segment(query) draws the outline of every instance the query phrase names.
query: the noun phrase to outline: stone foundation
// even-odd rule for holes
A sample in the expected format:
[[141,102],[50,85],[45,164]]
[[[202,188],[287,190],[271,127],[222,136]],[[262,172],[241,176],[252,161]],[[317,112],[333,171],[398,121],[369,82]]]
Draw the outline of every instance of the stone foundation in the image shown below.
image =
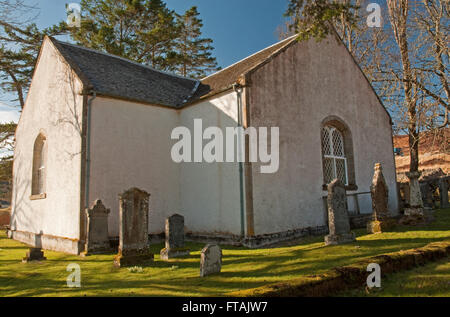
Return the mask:
[[[266,234],[243,238],[238,235],[217,235],[205,233],[186,233],[186,240],[191,242],[212,243],[236,246],[244,246],[250,248],[261,248],[273,244],[292,240],[309,236],[319,236],[328,234],[328,228],[325,224],[324,226],[310,227],[269,234]],[[8,230],[8,237],[27,244],[47,250],[62,252],[77,255],[84,251],[84,245],[80,245],[78,240],[46,235],[41,235],[41,244],[35,243],[37,234],[26,232]],[[149,244],[161,243],[164,239],[164,233],[159,233],[155,234],[149,234]],[[116,250],[119,244],[118,236],[109,238],[111,249]]]
[[349,215],[350,227],[352,229],[362,228],[366,228],[368,221],[369,223],[372,219],[372,214],[361,214],[357,215]]
[[182,257],[190,255],[190,250],[186,248],[177,248],[179,249],[170,248],[172,249],[164,248],[160,251],[160,259],[163,260],[169,260],[169,259]]
[[328,233],[328,228],[325,224],[325,226],[311,227],[286,231],[282,232],[269,234],[259,235],[252,237],[247,237],[241,241],[241,245],[250,248],[258,248],[271,245],[272,244],[287,241],[309,236],[323,235]]
[[[259,248],[271,245],[276,243],[288,241],[309,236],[319,236],[328,234],[328,228],[325,224],[324,226],[310,227],[275,233],[265,234],[242,238],[240,235],[229,235],[205,233],[198,233],[188,232],[185,237],[186,241],[204,243],[219,244],[237,246],[244,246],[250,248]],[[159,233],[157,234],[150,234],[149,237],[150,244],[161,243],[164,239],[164,233]],[[110,239],[112,245],[118,246],[118,237]]]
[[404,211],[404,215],[407,216],[424,216],[424,209],[420,207],[417,207],[413,208],[405,208]]
[[79,240],[49,235],[42,234],[38,234],[29,232],[13,230],[7,230],[8,237],[36,248],[41,248],[47,250],[62,252],[77,255],[84,250],[84,246],[79,243]]
[[350,243],[356,241],[355,234],[352,232],[348,233],[346,233],[333,235],[329,235],[325,236],[325,245],[336,245],[346,243]]

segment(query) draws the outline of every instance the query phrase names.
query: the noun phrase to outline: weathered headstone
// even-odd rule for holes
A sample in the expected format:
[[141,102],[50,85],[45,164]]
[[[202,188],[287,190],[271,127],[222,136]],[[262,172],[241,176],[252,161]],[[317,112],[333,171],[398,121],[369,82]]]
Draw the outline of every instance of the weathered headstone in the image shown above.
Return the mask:
[[203,248],[201,252],[200,271],[200,278],[214,273],[218,273],[221,271],[222,261],[222,252],[221,248],[217,245],[213,244],[208,244]]
[[329,235],[325,236],[325,244],[330,245],[346,243],[355,241],[355,237],[354,233],[350,231],[350,225],[346,200],[346,192],[344,184],[339,180],[335,178],[328,186],[328,196],[327,200],[328,208],[328,215]]
[[403,209],[408,206],[409,206],[409,196],[410,192],[409,183],[407,182],[403,182],[401,183],[396,183],[398,184],[400,199],[400,201],[402,209]]
[[440,207],[441,209],[448,208],[450,207],[448,194],[449,186],[448,182],[450,178],[448,177],[443,177],[439,179],[439,185],[440,203]]
[[422,216],[424,215],[422,196],[420,191],[420,187],[419,182],[420,172],[409,172],[405,174],[410,179],[409,185],[410,189],[409,202],[409,208],[404,208],[404,214],[407,216],[413,216],[417,215]]
[[165,248],[161,250],[160,255],[160,260],[167,260],[173,258],[185,256],[189,255],[189,249],[185,248],[184,241],[184,217],[178,214],[174,214],[166,219],[165,226]]
[[26,257],[23,258],[22,262],[27,263],[27,262],[36,261],[41,261],[46,260],[46,257],[44,257],[44,253],[41,248],[30,247],[28,252],[26,253]]
[[146,263],[153,260],[154,256],[150,252],[148,244],[148,224],[149,198],[150,194],[137,188],[132,188],[119,195],[120,206],[119,215],[119,248],[118,253],[114,259],[114,265],[118,267],[133,266]]
[[94,203],[90,208],[86,209],[87,219],[87,233],[85,249],[85,255],[87,254],[110,250],[110,246],[108,232],[108,216],[110,212],[110,209],[108,209],[103,205],[102,201],[98,199]]
[[427,182],[422,182],[424,183],[420,183],[420,189],[422,197],[422,199],[424,207],[431,208],[433,208],[433,201],[432,192],[430,186],[431,185]]
[[374,174],[371,186],[370,187],[371,192],[373,215],[372,213],[373,220],[367,223],[367,231],[370,233],[377,233],[385,231],[391,228],[395,225],[395,221],[390,218],[388,207],[388,187],[384,178],[382,171],[382,167],[380,163],[376,163],[374,169]]

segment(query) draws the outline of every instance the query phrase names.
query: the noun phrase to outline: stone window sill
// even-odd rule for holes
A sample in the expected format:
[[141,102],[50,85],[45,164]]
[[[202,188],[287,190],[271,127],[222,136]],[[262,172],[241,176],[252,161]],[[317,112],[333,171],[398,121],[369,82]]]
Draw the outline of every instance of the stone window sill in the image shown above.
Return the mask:
[[41,193],[43,194],[35,194],[30,196],[30,200],[34,200],[45,199],[46,197],[46,193]]
[[[358,190],[358,186],[355,184],[350,184],[345,186],[346,191],[353,191]],[[322,188],[325,192],[326,191],[328,190],[327,186],[328,185],[324,184],[323,183]]]

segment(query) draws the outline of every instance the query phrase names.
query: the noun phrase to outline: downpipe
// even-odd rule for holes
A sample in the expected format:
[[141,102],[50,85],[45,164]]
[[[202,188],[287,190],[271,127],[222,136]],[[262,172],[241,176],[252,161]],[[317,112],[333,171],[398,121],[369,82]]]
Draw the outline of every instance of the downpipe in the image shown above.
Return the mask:
[[[239,153],[242,151],[241,138],[238,133],[237,142],[237,146],[239,173],[239,180],[240,202],[241,237],[245,239],[245,222],[244,191],[244,183],[243,166],[243,162],[239,159],[242,155],[246,155]],[[242,86],[237,83],[233,84],[233,89],[236,93],[237,99],[237,114],[238,118],[237,127],[243,127],[242,118],[242,93],[243,89]]]

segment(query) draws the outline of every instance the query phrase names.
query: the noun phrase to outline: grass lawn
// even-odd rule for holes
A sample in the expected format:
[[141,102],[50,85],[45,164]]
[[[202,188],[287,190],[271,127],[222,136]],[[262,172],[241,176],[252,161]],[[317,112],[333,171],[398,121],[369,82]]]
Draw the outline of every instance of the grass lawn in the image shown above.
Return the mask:
[[420,297],[433,296],[450,297],[450,258],[446,258],[437,262],[428,264],[424,266],[390,275],[381,278],[381,288],[374,288],[369,290],[359,289],[337,294],[337,296],[363,296],[372,297],[387,296],[391,297],[402,296],[407,296]]
[[[450,209],[435,211],[436,221],[428,226],[418,227],[399,227],[393,232],[371,235],[367,235],[364,229],[356,230],[357,242],[338,246],[324,246],[323,237],[310,237],[302,240],[296,245],[275,248],[253,249],[238,247],[223,246],[223,264],[221,273],[203,278],[199,278],[199,266],[200,252],[203,244],[188,243],[191,253],[190,257],[164,262],[159,260],[159,252],[163,244],[153,245],[152,250],[155,254],[155,262],[143,268],[143,273],[132,273],[127,268],[117,269],[112,266],[114,254],[89,256],[85,258],[56,252],[45,251],[46,261],[39,263],[20,263],[27,250],[25,245],[6,238],[4,233],[0,233],[0,296],[180,296],[220,296],[232,291],[257,287],[270,283],[287,280],[304,275],[319,274],[330,268],[355,262],[364,258],[384,253],[420,247],[432,242],[450,239]],[[65,269],[69,263],[78,263],[81,268],[81,288],[67,288],[66,279],[69,274]],[[448,274],[449,267],[444,264],[443,268],[435,267],[430,274]],[[392,295],[404,295],[392,290]],[[407,278],[405,274],[405,285],[409,285]],[[384,290],[389,291],[387,284]]]

